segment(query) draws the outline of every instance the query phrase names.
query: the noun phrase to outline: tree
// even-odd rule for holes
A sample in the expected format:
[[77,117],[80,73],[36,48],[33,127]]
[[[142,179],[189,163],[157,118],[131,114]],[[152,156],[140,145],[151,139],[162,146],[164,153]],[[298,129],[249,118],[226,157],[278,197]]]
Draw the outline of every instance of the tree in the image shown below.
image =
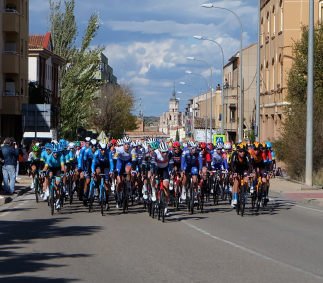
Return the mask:
[[70,137],[71,133],[75,134],[77,124],[86,127],[89,123],[90,117],[96,114],[95,110],[93,107],[93,101],[97,98],[96,94],[101,85],[105,84],[105,80],[95,80],[95,73],[98,71],[101,60],[101,53],[105,47],[101,46],[94,48],[90,48],[90,44],[97,34],[100,27],[99,18],[98,14],[91,15],[83,35],[80,48],[77,46],[78,34],[78,28],[76,24],[74,12],[75,6],[75,0],[65,1],[65,10],[61,12],[61,0],[55,2],[49,0],[51,13],[49,19],[49,27],[52,37],[54,53],[66,59],[66,64],[61,67],[59,72],[60,90],[60,109],[61,135],[64,137]]
[[[306,120],[307,98],[307,76],[308,54],[308,26],[302,27],[302,38],[293,45],[293,64],[289,72],[287,82],[287,87],[288,93],[286,99],[291,104],[284,109],[284,120],[282,124],[283,128],[281,137],[277,140],[273,144],[277,157],[286,163],[287,167],[288,173],[292,178],[303,179],[305,170],[306,146]],[[318,172],[323,166],[323,150],[321,143],[323,136],[323,51],[323,27],[320,23],[315,26],[314,45],[314,102],[313,113],[314,117],[313,126],[313,150],[315,153],[313,163],[313,168],[314,172]],[[291,153],[295,148],[297,151],[297,155]]]
[[176,141],[179,141],[180,140],[179,133],[178,129],[177,128],[176,135]]
[[116,138],[122,138],[123,132],[126,131],[131,131],[137,129],[137,117],[131,113],[135,108],[135,100],[132,88],[130,85],[124,83],[120,85],[113,84],[107,84],[101,87],[100,94],[101,92],[101,97],[94,102],[94,108],[97,110],[98,114],[91,119],[92,127],[96,129],[98,133],[102,131],[106,134],[111,134],[111,137]]

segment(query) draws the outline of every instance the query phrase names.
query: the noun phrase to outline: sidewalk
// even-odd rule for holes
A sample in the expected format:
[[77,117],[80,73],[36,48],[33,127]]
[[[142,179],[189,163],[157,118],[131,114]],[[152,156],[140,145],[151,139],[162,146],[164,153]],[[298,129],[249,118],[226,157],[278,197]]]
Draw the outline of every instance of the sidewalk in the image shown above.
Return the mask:
[[276,192],[284,195],[293,200],[298,201],[304,204],[315,206],[323,207],[323,189],[318,188],[315,190],[302,190],[302,187],[306,186],[303,184],[297,183],[283,179],[284,178],[279,178],[275,177],[277,178],[272,178],[270,181],[270,191],[275,191]]
[[29,177],[25,175],[19,175],[20,180],[17,181],[20,183],[16,183],[15,186],[15,191],[16,193],[11,196],[5,195],[4,194],[5,191],[3,190],[0,191],[0,205],[11,202],[12,200],[21,195],[25,193],[30,190],[31,180],[33,180]]

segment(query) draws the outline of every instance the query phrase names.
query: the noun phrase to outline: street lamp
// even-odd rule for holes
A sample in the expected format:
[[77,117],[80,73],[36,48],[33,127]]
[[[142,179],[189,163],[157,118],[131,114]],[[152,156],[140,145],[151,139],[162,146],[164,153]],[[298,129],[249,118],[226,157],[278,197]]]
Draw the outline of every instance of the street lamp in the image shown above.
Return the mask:
[[235,16],[238,20],[240,24],[241,31],[240,50],[240,56],[239,54],[240,60],[240,82],[239,101],[239,106],[240,110],[239,117],[239,133],[238,131],[239,140],[243,141],[242,140],[243,136],[243,124],[242,97],[242,33],[243,35],[242,24],[240,18],[238,17],[236,13],[235,13],[229,9],[221,7],[216,7],[212,5],[214,4],[203,4],[202,7],[207,8],[213,8],[226,10],[230,12],[235,15]]
[[206,79],[202,75],[193,73],[190,71],[186,71],[187,75],[188,74],[196,75],[201,77],[205,80],[206,86],[206,91],[205,106],[205,122],[206,136],[207,134],[207,90],[208,92],[207,88],[208,88]]
[[210,108],[210,141],[212,144],[212,104],[213,88],[213,83],[212,74],[212,70],[209,64],[202,60],[196,59],[193,57],[187,57],[187,59],[198,61],[205,63],[210,69],[211,73],[211,98],[210,105],[211,103]]
[[[187,84],[184,82],[180,82],[180,84],[185,85],[192,87],[196,90],[198,95],[199,95],[199,93],[196,87],[192,85],[188,84]],[[205,141],[207,144],[207,122],[206,120],[205,135]],[[194,118],[193,120],[193,127],[194,125]],[[195,106],[194,107],[195,109]]]
[[222,103],[220,104],[222,104],[221,108],[222,106],[221,129],[221,134],[224,135],[224,121],[223,117],[224,109],[224,90],[223,85],[224,77],[223,73],[224,65],[224,53],[222,48],[221,45],[214,40],[209,38],[204,38],[201,36],[192,36],[195,38],[199,40],[205,40],[210,41],[215,43],[220,47],[222,55],[222,84],[221,82],[222,90],[221,94],[222,93],[221,97]]

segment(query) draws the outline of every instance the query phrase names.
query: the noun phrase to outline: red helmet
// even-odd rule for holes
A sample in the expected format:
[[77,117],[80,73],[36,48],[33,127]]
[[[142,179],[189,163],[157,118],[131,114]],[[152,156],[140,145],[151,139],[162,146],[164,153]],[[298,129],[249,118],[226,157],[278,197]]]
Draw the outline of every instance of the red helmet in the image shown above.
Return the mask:
[[213,144],[212,143],[208,143],[207,147],[208,147],[209,150],[213,150]]
[[174,142],[172,145],[173,148],[179,148],[180,147],[180,143],[178,142]]
[[112,145],[116,145],[117,143],[118,142],[114,139],[112,139],[111,142]]
[[207,147],[206,143],[205,142],[201,142],[200,145],[201,150],[202,149],[206,149]]

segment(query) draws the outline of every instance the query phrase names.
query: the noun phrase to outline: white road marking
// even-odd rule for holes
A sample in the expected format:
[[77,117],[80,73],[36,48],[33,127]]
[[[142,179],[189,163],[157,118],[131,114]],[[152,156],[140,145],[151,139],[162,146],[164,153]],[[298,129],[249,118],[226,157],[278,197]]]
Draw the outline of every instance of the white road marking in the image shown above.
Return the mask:
[[306,207],[298,205],[294,205],[294,206],[306,209],[316,211],[323,213],[323,210],[322,210],[311,208]]
[[9,211],[7,212],[6,212],[2,214],[1,213],[0,211],[0,217],[6,216],[6,215],[10,213],[10,211]]
[[[247,248],[239,245],[232,242],[213,235],[191,224],[184,220],[183,220],[179,222],[181,222],[194,229],[208,236],[212,237],[212,238],[227,244],[242,250],[251,254],[272,262],[282,266],[290,268],[294,270],[313,277],[320,280],[323,280],[323,276],[318,275],[314,273],[301,269],[278,260],[267,256]],[[171,216],[174,218],[179,220],[181,220],[176,217]]]

